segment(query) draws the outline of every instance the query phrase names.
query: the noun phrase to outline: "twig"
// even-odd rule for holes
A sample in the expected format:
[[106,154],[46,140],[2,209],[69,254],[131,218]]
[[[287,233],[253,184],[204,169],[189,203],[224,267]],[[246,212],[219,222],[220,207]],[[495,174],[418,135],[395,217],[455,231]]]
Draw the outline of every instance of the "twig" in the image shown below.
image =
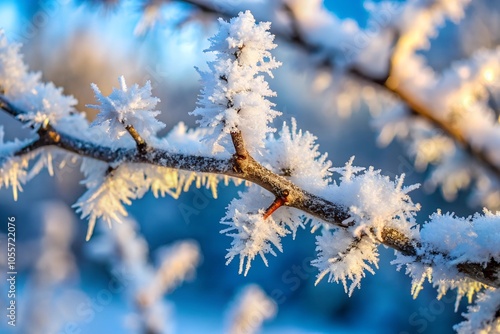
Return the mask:
[[282,196],[278,196],[273,202],[266,210],[264,213],[263,218],[266,219],[274,213],[277,209],[286,204],[289,193],[286,189],[284,192],[283,190]]
[[145,141],[140,135],[135,128],[131,125],[125,125],[125,128],[134,140],[136,143],[137,148],[140,154],[146,154],[148,149],[147,143]]

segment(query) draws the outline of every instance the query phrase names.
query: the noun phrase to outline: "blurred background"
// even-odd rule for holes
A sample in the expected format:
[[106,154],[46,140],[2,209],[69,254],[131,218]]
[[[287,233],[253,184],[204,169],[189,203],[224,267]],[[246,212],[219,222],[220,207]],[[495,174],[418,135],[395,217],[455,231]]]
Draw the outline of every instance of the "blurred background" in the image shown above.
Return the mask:
[[[436,300],[437,292],[428,284],[415,301],[410,294],[410,279],[389,264],[394,255],[391,249],[381,249],[380,267],[374,276],[369,274],[349,299],[341,285],[322,282],[314,287],[316,271],[308,262],[315,256],[314,235],[308,230],[300,230],[294,242],[290,236],[284,239],[284,253],[269,259],[269,268],[256,260],[247,277],[238,274],[237,260],[226,267],[224,258],[231,239],[219,233],[226,206],[242,187],[231,186],[219,188],[219,199],[213,199],[209,190],[193,188],[175,200],[169,197],[157,199],[151,194],[131,204],[129,212],[149,250],[145,258],[155,268],[159,267],[157,254],[165,247],[184,239],[195,240],[202,256],[193,276],[165,295],[170,333],[220,333],[225,331],[229,307],[243,287],[251,283],[258,284],[278,305],[277,315],[262,326],[262,333],[448,333],[460,320],[467,303],[463,300],[458,311],[454,312],[455,294],[450,292],[441,302]],[[145,14],[140,1],[77,1],[63,0],[18,1],[0,0],[0,25],[10,40],[22,43],[25,60],[32,70],[41,72],[44,81],[52,81],[79,100],[78,109],[86,112],[89,120],[95,118],[95,111],[84,106],[95,101],[89,83],[96,83],[106,95],[118,84],[117,78],[123,74],[130,84],[151,81],[154,95],[160,98],[161,119],[170,129],[181,120],[193,128],[196,120],[187,114],[194,109],[201,85],[195,67],[204,69],[210,56],[202,52],[208,45],[207,39],[216,32],[216,21],[208,15],[191,19],[189,5],[174,3],[161,9],[162,17],[155,26],[141,34],[137,34],[137,26]],[[17,201],[13,201],[10,188],[0,190],[1,233],[6,233],[7,216],[15,216],[17,225],[18,309],[17,333],[139,333],[133,317],[137,307],[127,294],[127,278],[120,280],[114,271],[116,251],[108,249],[111,242],[106,226],[100,226],[90,242],[84,242],[87,223],[76,216],[70,207],[83,192],[79,164],[75,162],[56,172],[54,178],[44,172],[25,186]],[[341,104],[321,80],[321,72],[306,63],[302,55],[291,46],[278,41],[275,57],[284,63],[269,83],[278,96],[273,100],[283,115],[278,122],[295,117],[300,127],[317,135],[321,151],[327,152],[334,166],[342,166],[354,154],[357,166],[374,166],[390,177],[406,172],[406,184],[424,183],[427,171],[416,171],[402,144],[395,142],[386,147],[377,146],[377,132],[373,129],[370,106],[365,103]],[[467,10],[467,19],[458,24],[446,22],[425,53],[430,65],[437,71],[447,66],[450,61],[464,57],[481,46],[491,47],[499,44],[499,1],[477,0]],[[414,202],[423,204],[417,220],[424,222],[429,214],[439,209],[467,216],[482,209],[469,204],[465,190],[452,202],[445,201],[439,191],[423,187],[410,193]],[[366,25],[368,13],[360,1],[325,1],[325,6],[340,18],[352,18],[361,26]],[[7,138],[22,137],[24,129],[6,115],[0,114],[0,122],[6,130]],[[49,250],[52,238],[60,239],[65,236],[59,250]],[[0,333],[13,333],[2,314]],[[117,279],[124,288],[114,290],[109,288]],[[6,293],[1,292],[1,308],[5,311]],[[3,237],[0,262],[5,261]],[[350,93],[356,95],[358,87],[352,86]]]

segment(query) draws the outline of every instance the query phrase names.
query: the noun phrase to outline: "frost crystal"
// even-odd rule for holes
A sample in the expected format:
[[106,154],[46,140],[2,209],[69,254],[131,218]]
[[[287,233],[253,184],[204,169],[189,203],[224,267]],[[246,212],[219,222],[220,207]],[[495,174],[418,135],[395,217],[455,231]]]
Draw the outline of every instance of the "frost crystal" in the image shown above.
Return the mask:
[[[251,267],[251,263],[258,254],[267,266],[266,252],[276,256],[276,254],[272,247],[273,246],[282,252],[282,247],[280,242],[280,238],[286,235],[287,231],[270,217],[267,220],[263,218],[263,210],[253,214],[238,211],[238,209],[234,209],[234,213],[230,216],[223,219],[221,223],[232,226],[220,232],[225,233],[234,238],[231,244],[231,248],[226,256],[228,265],[236,255],[240,257],[239,271],[240,275],[244,271],[245,276]],[[236,200],[230,204],[229,210],[231,210],[231,206],[236,206]]]
[[91,84],[99,105],[87,105],[100,111],[92,125],[103,127],[110,135],[114,139],[118,139],[127,133],[125,126],[133,126],[145,140],[155,137],[156,133],[166,125],[159,121],[155,117],[161,113],[154,109],[160,100],[151,95],[151,85],[149,81],[141,88],[136,83],[128,89],[123,76],[119,78],[120,85],[120,89],[113,88],[112,93],[107,97],[102,95],[97,85]]
[[225,217],[221,220],[221,224],[230,226],[220,232],[233,238],[230,248],[226,256],[228,265],[236,256],[240,256],[239,273],[247,274],[251,266],[251,263],[258,254],[267,266],[267,260],[265,256],[268,253],[277,256],[274,248],[282,252],[281,238],[290,233],[295,237],[295,233],[299,227],[304,227],[304,223],[305,217],[300,211],[293,208],[281,207],[265,220],[263,216],[264,212],[263,208],[268,207],[273,201],[274,197],[268,192],[256,186],[251,186],[244,192],[239,192],[239,199],[234,199],[229,205]]
[[[381,239],[380,234],[385,227],[394,227],[410,236],[414,233],[410,230],[415,223],[414,217],[420,206],[413,204],[407,193],[419,186],[402,187],[404,176],[392,181],[387,177],[380,175],[380,171],[376,171],[371,167],[367,170],[352,165],[353,157],[344,167],[333,170],[341,174],[340,183],[331,185],[326,191],[333,201],[349,208],[350,218],[343,222],[347,227],[343,229],[336,228],[332,229],[325,225],[321,236],[317,236],[317,243],[318,258],[311,263],[320,270],[316,283],[329,274],[328,281],[342,282],[346,290],[351,295],[355,287],[360,287],[360,281],[365,275],[364,270],[375,273],[370,265],[377,267],[378,261],[377,247]],[[347,280],[351,280],[352,284],[347,289]]]
[[89,218],[89,224],[87,238],[89,240],[93,232],[97,219],[101,218],[110,225],[114,222],[119,223],[123,221],[127,215],[127,211],[124,205],[130,205],[134,199],[142,198],[147,191],[151,190],[156,198],[167,194],[176,199],[182,191],[188,191],[193,184],[198,188],[204,186],[210,190],[215,198],[217,197],[217,186],[221,177],[211,174],[204,174],[179,170],[147,164],[135,163],[123,163],[113,169],[105,163],[92,159],[84,158],[81,168],[86,178],[82,183],[88,188],[87,192],[80,197],[75,205],[82,218]]
[[28,68],[24,62],[22,56],[19,51],[21,47],[21,44],[9,43],[5,35],[4,31],[0,29],[0,87],[10,99],[17,99],[18,97],[34,88],[40,77],[40,73],[29,73]]
[[27,179],[28,160],[21,158],[10,158],[0,166],[0,171],[1,179],[0,188],[5,187],[12,187],[12,189],[14,200],[17,200],[18,196],[18,191],[22,191],[22,185],[26,183]]
[[[317,241],[318,259],[312,261],[312,265],[318,267],[320,271],[317,278],[316,285],[328,274],[329,275],[328,282],[342,282],[344,286],[345,291],[352,295],[354,288],[360,287],[361,280],[365,275],[364,271],[366,270],[373,274],[375,273],[370,264],[378,268],[378,253],[377,248],[378,244],[366,236],[353,240],[351,235],[348,231],[344,230],[335,229],[331,231],[325,228],[321,236],[317,236]],[[352,283],[348,290],[347,281],[351,279]]]
[[110,172],[111,175],[105,176],[107,165],[101,162],[100,167],[101,175],[100,179],[87,179],[86,185],[89,188],[85,194],[80,197],[75,205],[82,218],[89,217],[89,225],[86,240],[89,240],[93,232],[97,219],[101,218],[111,226],[112,222],[122,222],[128,214],[123,204],[131,205],[131,200],[141,197],[145,191],[143,184],[144,177],[142,171],[138,170],[132,166],[125,164]]
[[430,221],[424,224],[417,238],[421,245],[417,252],[421,263],[417,263],[413,257],[408,257],[400,255],[392,262],[400,267],[406,265],[406,273],[412,277],[412,293],[415,298],[421,290],[426,280],[432,283],[438,290],[438,298],[442,297],[448,290],[457,289],[457,297],[455,308],[458,309],[460,300],[465,296],[471,302],[474,295],[485,288],[484,284],[470,279],[456,269],[456,265],[462,263],[477,263],[486,265],[491,260],[500,261],[500,212],[493,213],[485,209],[483,214],[476,214],[467,218],[461,218],[451,214],[444,214],[438,213],[431,215]]
[[455,326],[454,327],[458,334],[471,334],[469,333],[479,334],[500,333],[500,289],[489,289],[477,296],[476,305],[468,307],[468,313],[464,313],[463,316],[468,320]]
[[270,23],[266,22],[256,23],[251,13],[247,11],[230,20],[229,24],[221,19],[219,33],[211,39],[211,46],[206,50],[217,53],[216,60],[208,63],[211,72],[200,72],[205,85],[198,103],[199,107],[191,113],[202,118],[198,121],[202,127],[211,128],[211,134],[205,137],[212,147],[212,153],[220,152],[229,149],[229,136],[230,132],[241,132],[250,153],[258,152],[264,145],[264,141],[267,133],[276,131],[268,125],[280,113],[271,109],[275,105],[266,99],[275,95],[260,73],[264,72],[272,77],[271,70],[276,68],[281,64],[274,59],[269,51],[277,47],[273,42],[274,36],[269,33]]
[[335,168],[334,171],[341,174],[340,183],[336,183],[327,190],[330,197],[334,202],[348,207],[351,215],[350,219],[343,223],[350,223],[354,236],[359,237],[365,234],[378,238],[382,228],[388,226],[397,228],[411,235],[410,227],[414,225],[416,212],[420,209],[420,205],[414,204],[408,194],[411,191],[418,188],[419,184],[403,187],[404,174],[393,182],[389,177],[380,175],[380,170],[375,170],[371,167],[365,171],[361,168],[352,166],[352,158],[344,168]]
[[74,112],[74,107],[78,102],[71,96],[66,96],[62,94],[63,89],[57,87],[52,83],[39,83],[31,92],[31,94],[25,94],[24,99],[16,103],[16,105],[28,113],[19,115],[18,118],[29,126],[37,129],[41,126],[45,126],[50,123],[52,125],[56,126],[61,119],[71,116]]
[[292,118],[290,128],[285,121],[278,137],[270,135],[266,143],[267,151],[264,156],[264,164],[269,165],[275,173],[289,177],[291,181],[309,191],[313,191],[324,188],[331,180],[331,173],[329,169],[331,166],[331,162],[327,160],[327,154],[321,155],[318,150],[319,145],[315,143],[316,137],[307,131],[298,130],[296,120]]
[[423,225],[420,235],[422,241],[426,244],[424,252],[433,252],[437,251],[445,253],[449,255],[451,264],[465,262],[480,263],[485,264],[492,259],[500,263],[500,212],[493,213],[485,209],[483,214],[476,213],[476,214],[467,218],[456,217],[452,214],[441,214],[439,213],[431,215],[429,222]]
[[[29,72],[28,68],[24,62],[21,54],[19,53],[20,45],[13,43],[8,43],[3,31],[0,30],[0,91],[11,103],[26,113],[16,116],[27,125],[37,130],[41,126],[45,126],[49,123],[52,125],[57,125],[59,121],[65,118],[72,118],[79,115],[73,108],[78,102],[71,96],[67,96],[63,95],[62,88],[58,88],[52,83],[44,83],[40,82],[40,74]],[[80,121],[85,122],[82,118]]]
[[18,191],[22,191],[22,185],[26,183],[28,179],[28,169],[29,157],[10,157],[14,152],[23,146],[23,142],[17,140],[13,142],[4,143],[4,133],[3,126],[0,126],[0,188],[5,187],[5,188],[12,187],[14,200],[17,200],[18,196]]

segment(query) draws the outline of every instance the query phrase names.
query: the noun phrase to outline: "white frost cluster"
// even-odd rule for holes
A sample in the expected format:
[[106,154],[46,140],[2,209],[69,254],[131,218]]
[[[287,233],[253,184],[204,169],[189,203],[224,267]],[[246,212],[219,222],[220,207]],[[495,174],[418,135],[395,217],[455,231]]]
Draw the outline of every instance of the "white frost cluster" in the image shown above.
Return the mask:
[[[227,212],[221,223],[230,227],[220,232],[231,236],[233,240],[227,256],[229,264],[235,256],[240,256],[240,263],[239,272],[247,274],[252,262],[258,254],[267,266],[266,253],[276,255],[274,248],[282,252],[281,238],[290,233],[295,237],[297,229],[304,226],[305,221],[312,219],[295,209],[287,207],[281,207],[265,220],[263,217],[264,209],[270,206],[274,199],[270,193],[258,187],[250,187],[247,191],[239,193],[239,199],[233,200],[227,208]],[[330,173],[331,162],[327,160],[327,155],[319,152],[319,145],[315,144],[316,137],[309,133],[297,129],[296,119],[292,119],[290,128],[285,121],[278,135],[270,134],[265,143],[266,149],[261,158],[263,164],[269,167],[272,171],[289,179],[296,184],[309,191],[318,191],[327,186],[331,180]]]
[[143,139],[148,140],[153,139],[156,135],[158,131],[164,128],[165,124],[157,120],[156,116],[160,114],[160,111],[154,109],[160,100],[151,95],[151,83],[148,81],[142,88],[136,84],[129,88],[127,87],[124,76],[119,78],[120,85],[120,89],[114,88],[112,92],[109,96],[103,96],[97,85],[91,84],[99,105],[87,105],[90,107],[99,110],[99,113],[91,126],[99,126],[110,135],[112,139],[118,139],[127,133],[126,126],[133,126]]
[[475,305],[468,307],[468,312],[463,314],[467,320],[455,326],[454,327],[458,334],[487,334],[500,333],[500,289],[489,289],[478,295]]
[[220,221],[224,225],[230,226],[220,232],[233,238],[231,245],[226,256],[228,265],[238,255],[240,259],[239,266],[239,273],[247,274],[251,266],[251,263],[258,254],[267,266],[267,261],[265,254],[269,253],[276,256],[273,247],[282,252],[281,237],[285,236],[289,232],[281,221],[277,220],[275,215],[264,219],[263,215],[265,206],[272,202],[273,198],[271,195],[252,185],[247,191],[239,193],[239,199],[232,200],[227,209],[226,216]]
[[493,213],[485,209],[483,214],[476,213],[475,215],[465,218],[457,217],[452,214],[442,214],[438,213],[431,216],[429,222],[423,225],[420,233],[421,241],[427,246],[422,252],[429,252],[438,251],[448,254],[452,260],[450,264],[468,262],[485,264],[492,259],[500,263],[500,212]]
[[[392,181],[387,177],[380,175],[380,171],[376,171],[371,167],[367,170],[352,165],[353,157],[343,168],[333,169],[341,174],[340,183],[331,185],[327,190],[328,196],[333,202],[344,206],[349,209],[350,218],[342,222],[349,227],[343,229],[332,228],[324,224],[322,235],[317,237],[317,243],[318,258],[311,263],[319,269],[317,283],[328,274],[328,281],[342,282],[346,290],[351,295],[355,287],[360,287],[361,280],[365,275],[364,270],[374,273],[372,266],[378,267],[378,255],[377,248],[380,243],[382,230],[386,227],[395,228],[410,236],[414,233],[411,229],[416,223],[414,217],[420,206],[412,202],[408,193],[418,187],[418,185],[403,187],[404,176]],[[353,281],[348,290],[347,280]]]
[[36,130],[41,126],[45,126],[50,123],[53,126],[57,126],[61,119],[65,118],[73,123],[77,123],[81,126],[85,126],[86,122],[80,113],[75,112],[74,107],[78,102],[71,96],[63,95],[63,89],[56,87],[52,82],[46,83],[40,82],[40,73],[29,72],[20,52],[20,44],[8,43],[3,31],[0,30],[0,91],[12,103],[27,113],[18,116],[19,119]]
[[277,312],[277,304],[269,297],[265,293],[258,285],[248,285],[239,293],[229,314],[229,324],[227,332],[229,334],[247,334],[258,333],[264,321],[274,318]]
[[266,146],[267,150],[263,158],[263,163],[269,166],[273,172],[286,177],[299,186],[308,191],[316,191],[322,189],[330,183],[331,179],[331,173],[329,170],[331,163],[327,158],[327,154],[321,154],[319,151],[319,145],[315,143],[317,138],[309,132],[298,129],[296,120],[292,118],[290,127],[285,121],[278,135],[271,134],[266,142]]
[[10,43],[8,42],[4,31],[0,29],[0,87],[4,94],[10,98],[17,98],[29,91],[34,89],[40,78],[40,74],[28,72],[28,68],[24,61],[20,51],[21,45],[16,43]]
[[431,258],[426,258],[422,251],[423,259],[417,262],[414,256],[404,256],[398,253],[396,259],[390,263],[397,266],[398,271],[404,266],[406,267],[405,273],[410,276],[412,280],[411,291],[413,298],[417,298],[419,294],[423,289],[424,285],[427,281],[431,283],[436,288],[438,293],[437,298],[439,300],[450,290],[456,290],[457,295],[455,305],[455,310],[457,310],[463,297],[466,297],[469,303],[471,303],[475,294],[484,289],[485,285],[477,281],[468,278],[458,272],[454,266],[447,264],[442,254],[437,254]]
[[239,273],[247,274],[251,266],[251,263],[258,254],[266,266],[268,265],[266,254],[276,255],[274,248],[282,252],[281,238],[291,233],[295,239],[296,230],[300,227],[304,227],[305,217],[299,210],[287,207],[281,207],[265,220],[264,217],[264,209],[272,203],[274,198],[270,193],[256,186],[251,185],[245,192],[239,192],[239,198],[232,200],[227,209],[226,215],[221,219],[221,224],[229,226],[220,232],[233,238],[231,245],[226,256],[228,265],[238,255],[240,259],[239,266]]
[[[55,157],[60,155],[66,158],[70,157],[70,154],[65,154],[60,151],[50,147],[37,151],[18,156],[13,156],[14,153],[30,142],[28,140],[20,141],[16,139],[14,141],[4,142],[4,131],[2,126],[0,126],[0,189],[4,187],[7,188],[11,186],[14,200],[17,200],[19,192],[23,190],[22,186],[38,174],[43,168],[47,168],[49,175],[54,176],[53,161]],[[30,165],[31,159],[35,161]]]
[[419,233],[415,235],[415,239],[419,241],[421,245],[416,253],[421,259],[419,264],[413,257],[407,257],[399,254],[394,262],[399,268],[406,265],[406,273],[412,277],[412,293],[415,298],[423,288],[425,281],[431,282],[438,291],[438,298],[444,296],[448,290],[457,289],[457,297],[455,308],[458,309],[460,301],[464,295],[471,303],[475,294],[484,289],[485,285],[473,280],[458,272],[456,265],[462,263],[476,263],[485,265],[492,260],[500,261],[500,212],[493,213],[485,209],[483,214],[478,214],[465,218],[457,217],[452,214],[444,214],[438,213],[431,215],[430,221],[423,225]]
[[[131,205],[132,200],[142,198],[147,191],[151,190],[156,197],[163,196],[167,194],[175,198],[179,196],[182,191],[188,191],[193,184],[198,188],[204,186],[212,191],[213,197],[217,198],[217,187],[221,177],[215,175],[181,171],[164,167],[138,163],[123,163],[113,169],[106,163],[92,159],[84,158],[80,168],[86,177],[82,182],[88,189],[77,201],[74,205],[77,212],[81,213],[81,218],[88,218],[89,222],[86,240],[91,238],[97,220],[101,219],[111,227],[112,223],[122,223],[128,215],[125,205]],[[230,180],[226,179],[226,183]]]
[[[132,199],[136,199],[142,197],[146,190],[143,185],[144,179],[144,174],[140,168],[135,165],[125,164],[110,172],[111,175],[106,176],[108,165],[102,162],[92,161],[93,166],[99,169],[100,176],[98,179],[88,178],[84,183],[88,188],[87,192],[82,195],[75,204],[76,211],[81,213],[82,218],[89,218],[89,225],[86,240],[89,240],[92,235],[97,219],[100,218],[107,222],[110,227],[113,222],[120,222],[124,221],[127,214],[124,204],[130,205]],[[82,169],[85,169],[90,161],[86,160],[82,163]]]
[[[76,136],[82,135],[85,131],[72,131],[76,129],[83,129],[88,126],[82,114],[75,112],[74,107],[76,100],[71,96],[64,96],[61,88],[57,88],[53,83],[46,83],[40,82],[40,74],[29,72],[20,52],[20,45],[8,42],[3,32],[0,29],[0,92],[13,106],[26,112],[17,116],[22,122],[36,130],[41,127],[49,124],[57,129],[62,128]],[[13,157],[14,153],[28,144],[30,140],[3,142],[4,132],[2,127],[0,131],[0,187],[12,187],[14,199],[17,199],[18,191],[22,191],[22,185],[35,176],[46,166],[50,175],[53,175],[52,159],[58,154],[64,159],[72,155],[52,148],[46,148],[17,157]],[[37,159],[31,166],[29,161]]]
[[264,141],[267,134],[276,130],[268,125],[280,113],[271,109],[275,105],[266,98],[275,96],[261,73],[266,73],[272,77],[271,71],[280,65],[269,52],[277,46],[273,43],[274,36],[269,33],[270,23],[266,22],[256,23],[254,18],[250,12],[246,11],[227,22],[220,20],[220,28],[218,34],[211,39],[211,46],[206,51],[216,52],[216,60],[208,63],[210,72],[200,72],[204,86],[199,102],[199,107],[191,113],[202,118],[198,122],[202,127],[211,128],[213,132],[205,138],[212,145],[212,153],[220,152],[228,149],[230,141],[229,136],[230,132],[241,132],[250,153],[255,153],[264,147]]
[[27,182],[27,172],[29,160],[22,157],[10,157],[14,152],[22,146],[22,142],[18,141],[4,143],[4,131],[2,126],[0,126],[0,189],[3,187],[7,188],[12,187],[14,200],[17,200],[19,191],[22,191],[22,185]]
[[416,224],[415,219],[416,212],[420,209],[420,205],[413,203],[408,193],[418,188],[420,185],[403,186],[404,174],[393,181],[388,177],[381,175],[380,170],[376,170],[372,167],[366,170],[363,168],[352,166],[354,156],[341,168],[335,168],[334,171],[341,174],[340,182],[333,185],[326,190],[332,201],[349,208],[351,216],[344,224],[350,224],[355,237],[359,237],[365,234],[372,235],[377,238],[383,227],[394,227],[411,235],[409,228]]
[[[375,275],[372,265],[378,268],[378,253],[377,248],[378,244],[368,237],[362,237],[354,240],[351,233],[343,229],[331,229],[324,228],[321,235],[316,238],[317,242],[318,258],[312,261],[312,265],[317,267],[320,271],[317,278],[316,285],[328,274],[328,282],[342,282],[346,293],[351,296],[356,287],[360,288],[361,280],[365,275],[365,270]],[[352,281],[348,289],[347,282],[348,280]]]

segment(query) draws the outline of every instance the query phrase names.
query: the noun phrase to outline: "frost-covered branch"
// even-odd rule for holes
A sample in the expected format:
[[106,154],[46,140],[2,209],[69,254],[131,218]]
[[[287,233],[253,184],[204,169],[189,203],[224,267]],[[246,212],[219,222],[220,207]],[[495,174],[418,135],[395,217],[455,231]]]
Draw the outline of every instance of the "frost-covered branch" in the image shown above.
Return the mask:
[[[341,282],[351,295],[367,272],[374,273],[379,261],[378,247],[383,244],[395,249],[397,257],[393,263],[405,269],[412,278],[412,292],[415,297],[427,279],[437,288],[440,297],[450,289],[458,290],[457,304],[464,295],[471,299],[477,291],[500,287],[500,214],[488,211],[465,218],[437,212],[424,224],[417,224],[415,216],[421,205],[413,203],[409,193],[420,185],[404,186],[404,174],[392,180],[371,167],[367,169],[353,166],[353,158],[340,168],[333,168],[326,154],[321,154],[314,135],[299,129],[295,120],[284,122],[279,130],[273,127],[273,120],[280,114],[269,99],[275,95],[265,80],[279,64],[269,52],[276,47],[268,22],[257,23],[250,11],[245,11],[228,21],[220,20],[220,31],[210,40],[211,44],[207,51],[215,53],[215,60],[208,63],[208,71],[199,71],[204,83],[194,115],[198,116],[199,127],[190,131],[181,123],[162,138],[157,134],[165,125],[156,119],[158,99],[152,95],[150,84],[127,86],[124,77],[108,97],[93,85],[98,104],[90,106],[99,110],[96,120],[91,124],[72,108],[76,102],[51,84],[41,83],[39,76],[28,72],[15,46],[10,46],[0,34],[0,85],[4,88],[0,108],[33,130],[31,140],[5,142],[0,130],[0,186],[12,187],[15,198],[22,185],[45,167],[53,175],[53,161],[56,156],[64,160],[79,157],[87,191],[73,205],[89,223],[87,239],[91,237],[96,221],[101,220],[109,224],[126,222],[127,206],[150,190],[157,196],[171,195],[176,198],[193,184],[210,188],[215,198],[219,181],[246,181],[247,186],[229,205],[221,223],[227,227],[221,232],[232,238],[226,257],[228,263],[239,257],[239,272],[246,274],[257,256],[267,265],[267,255],[283,251],[282,238],[308,225],[322,233],[317,236],[317,258],[311,263],[320,270],[317,282],[326,277],[330,281]],[[182,275],[159,274],[153,295],[166,289],[190,271],[189,266],[180,268]],[[317,15],[315,4],[300,20]],[[295,10],[291,2],[288,12]],[[177,266],[169,260],[167,266]],[[190,261],[198,262],[195,255]]]
[[[30,101],[32,90],[16,92],[13,85],[4,89],[17,103],[10,102],[8,95],[1,96],[3,110],[38,130],[35,139],[4,144],[2,174],[4,186],[12,185],[15,192],[44,166],[51,170],[52,155],[70,153],[83,158],[82,170],[86,176],[85,184],[89,189],[75,205],[83,216],[90,218],[88,239],[98,218],[108,222],[121,221],[126,214],[124,206],[151,189],[156,195],[168,193],[176,197],[181,188],[188,189],[192,182],[205,183],[216,195],[217,175],[245,180],[260,186],[266,193],[252,187],[238,199],[232,202],[223,223],[229,225],[228,231],[234,231],[233,249],[228,255],[228,260],[240,255],[240,271],[247,259],[246,272],[257,254],[274,253],[271,244],[281,250],[280,238],[304,225],[304,220],[314,219],[317,227],[323,222],[331,224],[326,233],[335,237],[335,229],[347,230],[356,238],[368,238],[374,248],[378,244],[385,244],[408,256],[433,264],[433,259],[419,254],[420,240],[404,223],[406,217],[411,220],[416,207],[406,193],[414,188],[403,188],[401,178],[396,185],[372,169],[358,175],[363,170],[349,165],[338,171],[344,175],[342,184],[330,186],[330,162],[318,152],[312,135],[298,130],[294,120],[291,128],[285,123],[278,137],[272,135],[273,130],[268,124],[277,114],[265,97],[273,95],[259,72],[268,72],[277,65],[267,50],[274,48],[268,24],[256,24],[248,11],[228,23],[222,22],[222,32],[212,39],[212,51],[219,52],[217,60],[210,64],[212,72],[202,73],[207,83],[195,114],[202,116],[199,132],[190,132],[183,128],[176,128],[163,140],[156,137],[155,132],[163,126],[154,118],[158,113],[154,108],[158,100],[151,96],[150,85],[126,87],[124,79],[120,78],[120,87],[106,98],[94,85],[100,113],[91,128],[75,113],[48,111],[33,113],[39,100]],[[459,272],[491,286],[499,286],[497,258],[489,262],[459,261],[453,264]],[[146,153],[138,151],[137,142],[126,136],[126,125],[132,125],[148,145]],[[58,106],[67,99],[58,91],[51,101],[45,94],[44,106]],[[264,229],[266,235],[247,234],[258,226]],[[35,167],[28,174],[28,162],[38,157]],[[32,80],[25,68],[18,80]],[[235,154],[212,153],[223,148]],[[80,128],[69,135],[64,129]],[[387,198],[393,198],[393,206],[387,206]],[[446,258],[450,258],[445,251],[436,251]],[[321,270],[332,270],[318,262]],[[255,156],[260,149],[262,156],[257,160]],[[357,203],[364,197],[367,203]],[[384,201],[384,206],[380,206],[376,201]],[[209,173],[206,177],[195,173]],[[17,105],[26,105],[26,111]]]
[[[78,139],[49,128],[48,130],[42,132],[42,136],[23,147],[13,155],[17,156],[32,153],[36,150],[49,146],[53,146],[65,150],[83,157],[87,157],[114,165],[129,163],[145,163],[158,166],[197,172],[220,174],[243,179],[259,185],[279,198],[288,192],[287,199],[284,205],[300,210],[330,224],[344,228],[348,226],[343,222],[349,219],[350,215],[349,210],[343,206],[333,203],[326,199],[308,192],[302,189],[290,181],[264,167],[249,155],[243,168],[237,157],[225,160],[208,157],[171,153],[164,150],[153,148],[144,156],[135,149],[113,149]],[[500,279],[495,276],[500,269],[500,262],[492,261],[485,266],[478,263],[458,263],[457,267],[459,271],[472,278],[491,286],[500,287]],[[397,229],[386,227],[381,232],[381,243],[395,249],[405,255],[414,256],[418,250],[418,243]],[[4,104],[8,110],[13,107],[3,96]]]

